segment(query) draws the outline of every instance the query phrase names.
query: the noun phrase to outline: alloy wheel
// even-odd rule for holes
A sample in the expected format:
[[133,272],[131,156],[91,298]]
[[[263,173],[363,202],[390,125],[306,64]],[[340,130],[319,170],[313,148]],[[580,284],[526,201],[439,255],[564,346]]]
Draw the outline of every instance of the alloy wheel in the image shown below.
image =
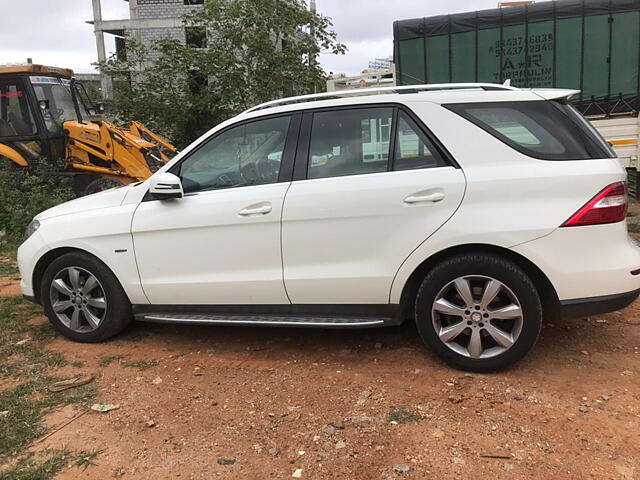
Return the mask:
[[74,332],[84,333],[96,330],[104,320],[107,312],[107,303],[104,290],[98,279],[88,271],[80,267],[73,266],[62,269],[55,275],[50,287],[51,308],[61,323]]
[[513,292],[503,283],[491,277],[477,275],[460,277],[450,282],[436,295],[432,308],[432,320],[437,336],[447,347],[461,355],[475,359],[490,358],[502,354],[513,346],[521,333],[523,324],[523,312],[520,302]]

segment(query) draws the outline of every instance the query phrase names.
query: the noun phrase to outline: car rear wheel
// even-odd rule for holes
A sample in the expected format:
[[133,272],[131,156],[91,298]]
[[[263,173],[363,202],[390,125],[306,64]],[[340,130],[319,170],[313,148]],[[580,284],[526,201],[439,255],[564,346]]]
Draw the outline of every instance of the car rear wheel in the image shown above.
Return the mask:
[[542,317],[541,302],[535,286],[524,271],[517,265],[499,256],[483,253],[462,255],[448,259],[429,272],[419,290],[416,300],[416,315],[418,330],[425,343],[447,362],[461,369],[482,372],[500,370],[521,359],[534,345],[540,332]]
[[74,252],[66,254],[53,261],[45,271],[41,284],[40,296],[47,316],[56,329],[68,338],[75,341],[92,343],[105,340],[121,332],[131,321],[131,306],[126,295],[116,277],[102,262],[88,255]]

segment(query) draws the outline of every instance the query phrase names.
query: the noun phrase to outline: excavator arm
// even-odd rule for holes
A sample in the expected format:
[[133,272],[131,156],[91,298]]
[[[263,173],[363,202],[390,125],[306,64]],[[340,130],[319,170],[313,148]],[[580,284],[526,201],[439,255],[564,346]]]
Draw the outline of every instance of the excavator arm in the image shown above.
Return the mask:
[[[68,151],[67,158],[74,169],[99,174],[107,174],[126,177],[138,180],[144,180],[150,176],[167,162],[169,158],[161,152],[159,143],[171,147],[171,151],[176,151],[175,147],[161,137],[145,129],[145,134],[137,124],[132,131],[123,129],[103,119],[92,118],[84,122],[65,122],[64,126],[68,134]],[[158,142],[154,141],[157,137]]]
[[0,157],[3,156],[8,158],[18,165],[23,167],[27,167],[28,163],[26,159],[19,153],[14,149],[4,144],[0,144]]
[[130,127],[130,131],[132,134],[141,138],[145,138],[148,140],[158,144],[173,153],[177,152],[177,148],[172,144],[161,136],[156,134],[150,130],[144,125],[137,121],[132,121]]

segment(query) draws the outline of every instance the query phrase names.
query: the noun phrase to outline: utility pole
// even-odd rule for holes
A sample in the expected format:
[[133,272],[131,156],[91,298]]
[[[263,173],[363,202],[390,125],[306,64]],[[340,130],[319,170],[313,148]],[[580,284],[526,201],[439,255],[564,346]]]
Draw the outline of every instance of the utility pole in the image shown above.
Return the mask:
[[[94,23],[94,30],[96,38],[97,53],[99,62],[103,62],[106,61],[106,51],[104,33],[101,29],[102,18],[101,9],[101,0],[92,0]],[[102,97],[103,100],[113,100],[113,86],[112,79],[107,75],[101,72],[100,74]]]
[[[317,9],[316,0],[310,0],[310,10],[314,15],[317,13]],[[312,25],[310,29],[310,33],[315,45],[316,41],[316,31],[315,26]],[[312,66],[316,66],[317,60],[315,53],[310,55],[310,62]],[[314,82],[314,94],[317,93],[317,86]]]

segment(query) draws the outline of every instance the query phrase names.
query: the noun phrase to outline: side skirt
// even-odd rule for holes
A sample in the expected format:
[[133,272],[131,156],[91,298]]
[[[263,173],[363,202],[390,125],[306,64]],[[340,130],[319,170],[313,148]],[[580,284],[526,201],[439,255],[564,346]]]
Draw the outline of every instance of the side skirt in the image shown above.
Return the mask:
[[227,325],[250,326],[327,328],[366,328],[399,325],[402,321],[399,305],[181,305],[172,306],[166,305],[133,305],[134,318],[139,321],[176,324],[203,325]]

